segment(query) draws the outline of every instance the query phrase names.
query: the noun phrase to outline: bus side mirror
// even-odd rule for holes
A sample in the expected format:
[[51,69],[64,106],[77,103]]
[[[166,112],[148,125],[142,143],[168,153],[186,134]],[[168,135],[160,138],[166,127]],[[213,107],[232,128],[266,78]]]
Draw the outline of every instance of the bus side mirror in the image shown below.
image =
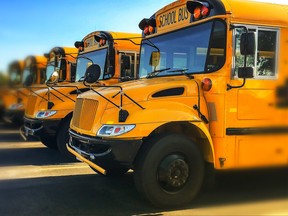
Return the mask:
[[99,78],[101,74],[101,69],[99,65],[97,64],[93,64],[89,66],[86,70],[85,75],[84,82],[86,82],[90,84],[95,83]]
[[125,69],[130,69],[131,68],[131,64],[130,57],[131,56],[123,55],[121,56],[121,60],[123,68],[123,69],[127,70]]
[[154,67],[158,66],[160,62],[160,52],[156,51],[153,51],[150,56],[150,59],[149,64]]
[[239,67],[238,70],[238,77],[241,78],[253,78],[254,76],[253,72],[253,68],[251,67]]
[[253,32],[249,32],[247,33],[243,33],[241,34],[240,43],[240,49],[241,55],[254,55],[255,53],[256,45],[255,38],[255,34]]
[[26,78],[23,84],[25,86],[23,87],[28,87],[32,85],[33,83],[33,75],[31,74],[29,74]]
[[52,84],[56,84],[57,83],[59,79],[59,75],[58,71],[54,71],[51,75],[49,79],[48,79],[46,83],[47,85]]

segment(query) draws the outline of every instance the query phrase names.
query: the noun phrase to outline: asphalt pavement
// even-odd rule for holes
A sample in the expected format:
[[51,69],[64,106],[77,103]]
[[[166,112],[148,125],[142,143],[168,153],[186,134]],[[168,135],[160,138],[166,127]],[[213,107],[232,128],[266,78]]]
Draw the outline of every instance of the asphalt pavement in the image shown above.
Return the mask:
[[177,209],[157,209],[141,197],[136,190],[133,181],[133,171],[121,177],[111,178],[98,175],[85,164],[80,162],[70,162],[62,157],[58,151],[47,148],[38,141],[30,142],[23,141],[16,127],[0,124],[0,216],[21,215],[60,215],[104,215],[135,215],[139,216],[178,215],[275,215],[288,215],[288,168],[226,173],[217,173],[215,188],[208,190],[202,190],[198,197],[190,205]]

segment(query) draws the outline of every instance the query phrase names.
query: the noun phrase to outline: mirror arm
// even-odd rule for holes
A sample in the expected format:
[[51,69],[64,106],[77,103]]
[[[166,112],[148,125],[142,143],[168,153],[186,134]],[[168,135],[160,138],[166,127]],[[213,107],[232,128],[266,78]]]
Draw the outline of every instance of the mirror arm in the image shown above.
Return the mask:
[[142,45],[140,44],[139,44],[133,41],[132,39],[143,39],[143,37],[133,37],[129,38],[116,38],[112,39],[113,41],[118,40],[122,40],[126,41],[124,40],[129,41],[135,45]]
[[105,97],[105,96],[93,89],[92,85],[88,85],[86,82],[86,79],[84,79],[83,84],[95,93],[103,98],[112,104],[119,109],[120,109],[122,108],[109,99]]
[[[242,88],[246,83],[246,79],[244,76],[243,81],[243,83],[241,85],[237,86],[233,86],[229,84],[227,84],[227,86],[226,90],[228,91],[234,88]],[[236,28],[243,28],[245,31],[245,33],[248,33],[248,30],[246,26],[236,26],[231,24],[230,26],[230,30],[232,30]],[[244,68],[248,67],[247,66],[247,56],[245,52],[244,61]]]
[[226,90],[228,91],[232,89],[233,88],[241,88],[245,85],[246,81],[246,78],[243,78],[243,83],[241,85],[237,86],[233,86],[229,84],[227,84],[227,89]]
[[[40,95],[31,89],[34,87],[28,87],[27,89],[34,94],[39,97],[43,99],[44,100],[49,102],[49,99],[47,99]],[[48,89],[47,87],[43,87],[43,88],[47,88]],[[38,88],[40,87],[36,87],[34,88]]]
[[[77,102],[68,96],[64,94],[63,93],[52,86],[50,85],[48,85],[49,87],[63,96],[67,98],[73,102]],[[57,98],[63,102],[64,102],[64,100],[57,96],[53,93],[51,91],[51,94],[55,96]],[[62,86],[58,86],[56,87],[60,87]]]

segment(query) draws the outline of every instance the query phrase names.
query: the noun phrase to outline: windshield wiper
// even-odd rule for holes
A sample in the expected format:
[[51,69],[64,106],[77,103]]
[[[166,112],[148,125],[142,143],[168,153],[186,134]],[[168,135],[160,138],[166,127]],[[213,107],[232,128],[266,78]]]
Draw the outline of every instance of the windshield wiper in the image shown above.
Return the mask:
[[184,68],[182,69],[177,69],[169,71],[167,71],[167,73],[178,72],[182,73],[182,74],[191,79],[195,78],[194,77],[193,75],[187,73],[188,69],[189,68]]
[[147,78],[151,78],[156,76],[160,73],[164,71],[170,70],[172,68],[164,68],[166,69],[155,70],[149,73],[146,77]]
[[83,76],[79,78],[78,82],[80,82],[84,80],[85,76]]

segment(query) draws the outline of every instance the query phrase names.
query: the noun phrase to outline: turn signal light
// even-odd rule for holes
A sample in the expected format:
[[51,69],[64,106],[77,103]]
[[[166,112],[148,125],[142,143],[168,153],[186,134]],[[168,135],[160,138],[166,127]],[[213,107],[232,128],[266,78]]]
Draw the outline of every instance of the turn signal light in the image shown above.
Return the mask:
[[197,6],[194,10],[194,14],[193,15],[195,20],[197,20],[203,18],[204,18],[209,15],[209,8],[203,5],[204,6],[198,7]]
[[143,31],[145,35],[148,35],[149,33],[149,28],[150,27],[146,26]]
[[106,40],[101,38],[99,42],[100,46],[104,46],[106,44]]
[[146,26],[143,31],[145,35],[153,34],[154,32],[154,27],[152,26]]
[[193,15],[195,19],[200,19],[201,15],[201,8],[200,7],[196,7],[194,10],[194,14]]
[[205,6],[202,6],[201,9],[201,13],[202,17],[205,17],[209,15],[209,8]]
[[209,16],[211,9],[213,9],[213,8],[208,2],[200,0],[195,0],[191,1],[187,1],[187,10],[192,14],[194,21],[204,18],[207,18],[205,17]]
[[202,80],[202,84],[201,84],[203,92],[204,91],[210,91],[210,90],[212,87],[212,82],[210,78],[205,78]]
[[149,29],[149,33],[152,34],[154,33],[154,27],[150,26],[147,28]]
[[154,18],[150,18],[150,19],[145,18],[141,20],[139,24],[139,28],[142,30],[144,35],[148,35],[152,34],[156,32],[156,20]]

